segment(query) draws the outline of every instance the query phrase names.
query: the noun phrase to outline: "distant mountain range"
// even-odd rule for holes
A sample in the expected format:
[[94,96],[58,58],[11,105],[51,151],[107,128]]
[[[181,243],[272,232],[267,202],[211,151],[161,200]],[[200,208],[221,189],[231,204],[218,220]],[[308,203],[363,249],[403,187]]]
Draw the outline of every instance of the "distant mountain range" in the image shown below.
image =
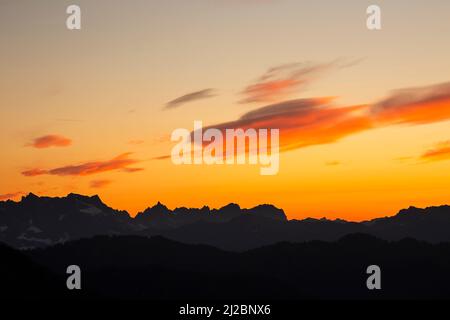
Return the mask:
[[205,207],[199,209],[181,208],[170,210],[160,203],[140,213],[133,219],[126,211],[114,210],[103,203],[98,196],[86,196],[74,194],[59,198],[39,197],[31,193],[17,202],[8,200],[0,202],[0,241],[16,248],[29,248],[44,247],[73,240],[92,237],[98,235],[116,235],[159,236],[189,244],[205,244],[228,250],[239,251],[247,250],[284,241],[291,242],[301,242],[314,240],[335,241],[346,235],[356,233],[364,233],[386,240],[399,240],[405,238],[412,238],[432,243],[450,242],[450,206],[431,207],[424,209],[412,207],[401,211],[395,216],[375,219],[358,223],[341,220],[314,219],[288,220],[283,211],[271,205],[262,205],[249,209],[243,209],[233,203],[219,209],[212,209]]

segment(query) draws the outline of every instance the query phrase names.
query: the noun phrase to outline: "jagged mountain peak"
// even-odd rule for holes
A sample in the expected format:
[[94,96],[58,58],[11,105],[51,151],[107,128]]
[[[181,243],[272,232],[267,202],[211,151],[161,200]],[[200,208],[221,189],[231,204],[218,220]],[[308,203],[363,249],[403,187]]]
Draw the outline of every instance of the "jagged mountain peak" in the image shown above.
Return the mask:
[[40,197],[35,194],[31,192],[26,195],[27,196],[22,196],[21,201],[29,201],[39,199]]
[[105,205],[102,201],[98,195],[88,196],[83,195],[74,193],[71,193],[66,196],[67,199],[82,201],[87,202],[92,204]]
[[156,204],[151,207],[149,207],[142,212],[139,212],[134,219],[141,220],[148,218],[163,218],[168,215],[172,213],[172,211],[166,206],[159,201]]
[[157,210],[161,210],[170,211],[167,206],[163,204],[159,201],[150,209]]

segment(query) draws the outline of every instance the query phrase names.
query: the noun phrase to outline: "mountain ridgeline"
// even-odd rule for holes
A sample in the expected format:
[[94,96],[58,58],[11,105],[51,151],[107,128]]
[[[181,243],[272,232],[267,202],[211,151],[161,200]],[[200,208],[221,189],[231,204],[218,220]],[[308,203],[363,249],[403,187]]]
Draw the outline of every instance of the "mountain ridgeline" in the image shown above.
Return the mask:
[[271,205],[262,205],[249,209],[243,209],[235,204],[230,204],[219,209],[201,208],[178,208],[172,211],[160,203],[140,213],[133,219],[126,211],[114,210],[103,203],[98,196],[87,196],[71,194],[65,197],[39,197],[30,193],[18,202],[8,200],[0,202],[0,241],[18,249],[28,248],[45,247],[73,240],[88,238],[99,235],[113,235],[158,236],[188,244],[205,244],[232,251],[242,251],[282,242],[302,242],[314,240],[335,241],[348,234],[361,233],[368,234],[386,240],[400,240],[404,238],[412,238],[432,243],[450,242],[450,206],[431,207],[424,209],[412,207],[401,211],[395,216],[375,219],[362,222],[320,219],[288,220],[283,211]]

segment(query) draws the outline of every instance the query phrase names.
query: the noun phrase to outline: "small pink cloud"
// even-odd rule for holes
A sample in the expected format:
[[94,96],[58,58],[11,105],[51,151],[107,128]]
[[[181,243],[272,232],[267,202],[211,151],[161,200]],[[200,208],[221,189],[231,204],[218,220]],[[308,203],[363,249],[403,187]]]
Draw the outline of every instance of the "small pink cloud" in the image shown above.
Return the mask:
[[54,147],[66,147],[70,145],[71,145],[72,141],[69,139],[65,137],[57,135],[45,135],[47,136],[43,136],[36,138],[30,143],[26,146],[29,146],[40,149]]
[[243,99],[239,102],[244,103],[267,102],[272,103],[285,98],[289,95],[304,89],[309,83],[317,78],[324,73],[329,71],[335,68],[339,69],[351,66],[359,62],[359,60],[351,61],[346,61],[339,59],[331,62],[319,64],[305,63],[293,63],[276,66],[269,69],[254,82],[242,90]]

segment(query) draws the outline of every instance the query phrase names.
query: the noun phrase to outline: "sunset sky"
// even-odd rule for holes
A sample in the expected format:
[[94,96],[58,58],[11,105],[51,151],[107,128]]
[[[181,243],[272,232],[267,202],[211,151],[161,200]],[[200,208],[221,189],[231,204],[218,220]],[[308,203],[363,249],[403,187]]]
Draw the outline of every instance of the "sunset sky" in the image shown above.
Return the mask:
[[[98,0],[94,1],[0,0],[0,142],[0,200],[18,200],[28,192],[50,196],[63,196],[71,192],[90,195],[99,194],[103,201],[114,208],[127,210],[133,215],[160,200],[170,208],[181,206],[197,207],[205,205],[220,207],[232,202],[248,207],[268,202],[284,209],[289,218],[322,217],[361,220],[394,214],[404,207],[450,204],[450,2],[446,0],[419,1],[411,0],[382,1],[348,0],[341,1],[259,0]],[[202,120],[205,126],[235,125],[241,127],[280,128],[280,170],[276,176],[260,176],[260,165],[174,165],[170,159],[156,159],[169,154],[175,143],[170,141],[171,132],[178,128],[193,129],[194,120]],[[69,31],[66,27],[66,7],[77,3],[82,9],[82,31]],[[382,31],[369,31],[366,27],[366,7],[375,3],[382,9]]]

